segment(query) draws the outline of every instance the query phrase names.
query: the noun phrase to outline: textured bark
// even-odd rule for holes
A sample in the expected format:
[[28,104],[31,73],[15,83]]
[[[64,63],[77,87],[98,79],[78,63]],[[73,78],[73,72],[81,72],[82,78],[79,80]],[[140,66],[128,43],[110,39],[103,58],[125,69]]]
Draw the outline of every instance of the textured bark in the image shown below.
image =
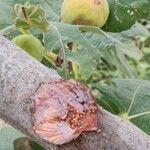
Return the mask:
[[129,122],[125,121],[120,118],[109,113],[101,108],[99,108],[98,113],[98,125],[102,132],[94,132],[84,133],[77,139],[69,143],[59,146],[51,144],[38,137],[33,130],[32,126],[33,127],[31,115],[32,98],[35,94],[38,89],[44,84],[48,83],[53,80],[62,78],[54,71],[42,65],[31,57],[2,36],[0,36],[0,118],[1,118],[13,126],[21,131],[28,136],[42,145],[47,149],[56,150],[129,150],[150,150],[150,137],[144,133],[139,129]]

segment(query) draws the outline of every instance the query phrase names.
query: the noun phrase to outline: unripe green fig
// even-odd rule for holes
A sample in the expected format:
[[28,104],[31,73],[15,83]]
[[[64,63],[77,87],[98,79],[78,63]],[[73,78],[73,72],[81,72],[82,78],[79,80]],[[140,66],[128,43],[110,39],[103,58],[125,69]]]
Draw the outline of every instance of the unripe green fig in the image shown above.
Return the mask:
[[108,18],[109,14],[109,8],[108,1],[106,0],[64,0],[63,5],[62,3],[61,16],[61,21],[65,23],[73,24],[86,25],[91,25],[101,27],[104,25]]
[[28,53],[33,57],[39,61],[41,62],[43,57],[43,53],[45,49],[41,43],[40,40],[39,40],[35,37],[33,35],[27,34],[23,34],[21,35],[20,35],[14,38],[12,41],[14,43],[24,50]]

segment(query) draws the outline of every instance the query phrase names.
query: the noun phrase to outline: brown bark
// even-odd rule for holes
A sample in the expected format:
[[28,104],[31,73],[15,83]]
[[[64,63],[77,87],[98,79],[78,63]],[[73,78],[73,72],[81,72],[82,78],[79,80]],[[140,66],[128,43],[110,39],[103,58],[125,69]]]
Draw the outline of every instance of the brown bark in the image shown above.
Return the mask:
[[99,107],[98,114],[98,125],[102,132],[96,132],[82,133],[80,137],[73,141],[69,143],[59,146],[51,144],[40,138],[34,132],[32,127],[33,127],[31,115],[32,97],[41,86],[42,85],[48,83],[53,80],[60,79],[60,77],[55,71],[44,66],[32,58],[27,54],[13,44],[8,40],[2,36],[0,36],[0,117],[7,122],[24,133],[25,134],[42,145],[47,149],[56,150],[128,150],[150,150],[150,137],[144,133],[139,129],[129,122],[111,114]]

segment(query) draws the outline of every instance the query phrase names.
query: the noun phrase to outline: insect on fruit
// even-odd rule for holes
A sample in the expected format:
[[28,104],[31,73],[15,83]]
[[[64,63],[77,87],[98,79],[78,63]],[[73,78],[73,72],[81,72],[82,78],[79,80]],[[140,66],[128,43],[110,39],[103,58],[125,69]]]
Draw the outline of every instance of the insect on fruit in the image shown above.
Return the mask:
[[90,131],[97,130],[97,107],[94,96],[93,96],[88,88],[84,85],[76,81],[72,80],[65,80],[61,79],[59,80],[55,80],[43,85],[38,89],[33,98],[34,100],[32,115],[33,115],[34,127],[33,129],[36,134],[43,139],[54,144],[58,144],[59,145],[69,142],[72,140],[77,138],[82,132],[86,131]]

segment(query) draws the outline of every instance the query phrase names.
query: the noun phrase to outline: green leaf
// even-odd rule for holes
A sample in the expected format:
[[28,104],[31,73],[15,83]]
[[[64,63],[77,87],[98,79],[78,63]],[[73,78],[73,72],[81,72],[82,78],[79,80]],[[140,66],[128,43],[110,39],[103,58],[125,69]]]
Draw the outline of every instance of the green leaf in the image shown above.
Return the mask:
[[[138,47],[137,47],[133,41],[133,40],[130,39],[131,37],[130,38],[126,36],[125,32],[121,34],[122,33],[107,33],[96,27],[88,26],[81,26],[80,29],[81,27],[83,31],[89,31],[94,32],[99,34],[101,34],[97,36],[102,39],[100,40],[106,43],[102,43],[107,47],[110,46],[114,46],[116,50],[119,50],[131,57],[132,57],[138,60],[142,58],[142,54]],[[137,27],[138,26],[133,27],[136,29]],[[103,44],[102,47],[100,44],[101,48],[102,48]],[[130,32],[130,30],[127,31]],[[131,31],[133,30],[132,28]]]
[[14,23],[14,14],[13,10],[14,0],[0,0],[0,29],[2,29]]
[[44,9],[39,5],[31,5],[28,3],[24,4],[26,5],[22,5],[18,4],[14,5],[15,15],[16,13],[17,18],[15,24],[18,29],[29,29],[33,27],[38,28],[44,31],[47,31],[48,30],[48,26],[49,26],[48,22],[46,18],[46,13]]
[[14,141],[14,146],[15,150],[44,150],[44,148],[35,142],[30,139],[26,137],[22,137],[17,139]]
[[[96,66],[96,64],[94,58],[95,57],[96,57],[99,59],[101,57],[98,57],[100,54],[100,50],[87,39],[80,31],[78,26],[60,23],[58,22],[50,22],[50,30],[46,33],[44,33],[44,38],[46,49],[53,50],[56,48],[63,49],[67,52],[65,54],[68,59],[78,63],[78,64],[80,67],[81,73],[83,78],[86,79],[90,77],[92,73],[91,69],[92,70],[95,70]],[[76,52],[66,51],[68,42],[72,42],[77,45],[78,49],[78,51]]]
[[150,36],[150,32],[145,28],[146,27],[141,24],[137,22],[137,23],[134,24],[134,26],[132,26],[132,28],[126,31],[120,32],[120,35],[123,37],[127,38],[132,39],[138,36],[141,36],[147,38]]
[[122,38],[122,43],[120,44],[116,44],[115,46],[116,50],[121,51],[122,51],[129,56],[137,60],[140,60],[143,56],[142,52],[141,52],[134,42],[131,40],[124,39],[124,41]]
[[[96,69],[97,64],[100,59],[100,58],[104,56],[103,54],[109,53],[112,49],[117,51],[117,56],[114,57],[115,61],[114,65],[119,64],[119,68],[123,70],[124,74],[126,74],[126,71],[129,77],[134,77],[134,76],[126,59],[124,55],[126,54],[131,57],[132,57],[137,60],[141,59],[143,55],[139,48],[135,45],[133,40],[133,36],[137,36],[137,30],[139,27],[143,28],[139,25],[135,25],[132,29],[125,32],[119,33],[106,33],[99,29],[99,28],[88,26],[81,26],[65,24],[57,22],[50,22],[50,30],[46,33],[44,33],[44,39],[46,48],[53,51],[53,50],[58,49],[62,49],[62,48],[66,50],[67,44],[68,42],[72,42],[77,45],[77,50],[76,52],[66,51],[66,57],[70,60],[74,61],[75,62],[79,65],[81,71],[81,75],[83,79],[87,80],[94,72]],[[139,35],[148,34],[146,31],[141,33],[139,32],[138,31]],[[107,59],[108,63],[110,63],[114,60],[110,59],[112,60]],[[92,32],[90,33],[84,33],[79,30],[87,31],[85,32]],[[129,33],[131,34],[126,34]]]
[[110,12],[110,14],[108,20],[103,28],[104,30],[112,32],[118,32],[126,30],[132,27],[133,24],[135,24],[135,22],[141,19],[143,19],[149,17],[150,11],[150,2],[149,4],[148,0],[109,0]]
[[[99,59],[96,57],[100,55],[100,54],[93,56],[91,54],[91,50],[85,49],[81,49],[83,50],[79,50],[78,52],[67,52],[66,54],[68,58],[74,62],[75,62],[79,65],[80,71],[82,78],[82,79],[86,80],[95,72],[97,64],[97,61],[95,61]],[[99,58],[100,60],[100,57]]]
[[[98,61],[102,54],[102,51],[106,51],[112,47],[119,51],[121,51],[126,54],[138,60],[141,59],[142,55],[141,51],[138,48],[134,43],[131,36],[130,38],[126,36],[125,32],[121,34],[113,34],[105,33],[105,35],[102,34],[100,30],[94,27],[87,26],[78,26],[66,24],[64,24],[56,22],[49,22],[51,23],[50,30],[49,32],[44,34],[45,36],[45,40],[46,46],[47,48],[52,50],[56,47],[62,48],[61,44],[60,46],[61,41],[66,44],[68,42],[72,42],[78,45],[78,51],[73,53],[71,52],[67,52],[67,54],[68,58],[78,63],[81,68],[82,72],[82,74],[85,78],[89,77],[96,66],[95,60],[97,57]],[[99,34],[95,34],[89,33],[90,34],[84,33],[82,33],[78,30],[82,27],[83,31],[85,29],[87,30],[85,31],[98,33]],[[131,29],[132,33],[133,31],[132,36],[135,35],[136,31],[134,34],[134,29]],[[134,28],[138,28],[136,25]]]
[[3,150],[14,150],[14,148],[13,144],[14,140],[20,137],[24,137],[26,135],[24,135],[14,128],[10,126],[7,124],[4,125],[3,123],[3,127],[0,128],[0,149]]
[[150,53],[149,53],[145,55],[143,59],[149,64],[150,64]]
[[[106,103],[105,108],[115,114],[117,114],[124,119],[126,119],[130,121],[140,128],[148,134],[150,135],[150,88],[150,83],[149,81],[133,79],[127,80],[123,79],[125,80],[114,80],[114,84],[109,86],[107,85],[103,85],[99,83],[95,84],[94,87],[98,89],[103,95],[106,98],[100,97],[98,99],[99,103]],[[111,108],[112,110],[109,109]]]
[[[29,2],[29,0],[0,0],[0,19],[1,17],[0,25],[0,29],[2,29],[15,23],[14,22],[16,15],[15,17],[14,5],[17,4],[22,4],[22,5],[26,3],[27,2]],[[39,5],[46,11],[47,19],[55,21],[58,21],[60,18],[59,14],[60,14],[61,1],[51,0],[52,1],[44,0],[45,1],[41,0],[34,0],[30,1],[30,5],[31,4]],[[32,22],[35,26],[35,23],[39,23],[38,24],[41,28],[41,21],[40,23],[38,19],[38,21],[33,19],[32,21],[31,19],[31,24]]]
[[141,75],[141,78],[145,80],[150,80],[150,68],[149,70],[145,72],[145,73]]

